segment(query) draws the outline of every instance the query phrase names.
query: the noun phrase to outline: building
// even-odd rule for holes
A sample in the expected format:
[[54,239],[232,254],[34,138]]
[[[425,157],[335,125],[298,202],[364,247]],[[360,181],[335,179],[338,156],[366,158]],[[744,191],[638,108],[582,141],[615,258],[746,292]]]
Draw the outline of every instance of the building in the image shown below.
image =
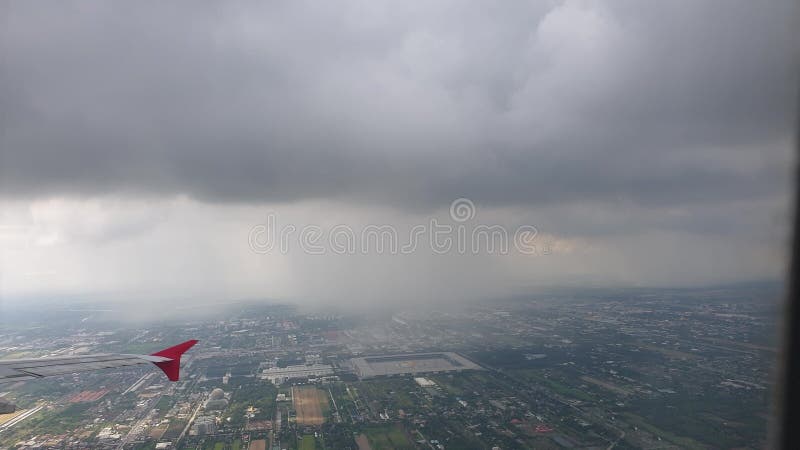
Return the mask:
[[206,401],[205,408],[207,410],[224,410],[228,405],[228,401],[225,397],[225,394],[223,390],[219,388],[215,388],[211,393],[208,400]]
[[333,375],[333,366],[325,364],[313,364],[311,365],[300,365],[288,366],[283,368],[275,367],[269,368],[262,371],[260,378],[271,381],[274,385],[279,385],[290,379],[297,378],[314,378]]
[[423,377],[415,377],[414,380],[420,387],[432,387],[436,386],[436,383],[431,380],[428,379]]
[[438,353],[426,353],[372,356],[351,359],[350,364],[356,374],[362,379],[380,376],[388,376],[410,374],[443,372],[469,370],[481,370],[480,366],[460,355],[452,352],[442,352]]
[[123,436],[111,427],[105,427],[95,436],[99,440],[117,440]]
[[216,419],[212,416],[198,416],[195,420],[193,425],[190,431],[190,435],[196,435],[200,436],[210,434],[214,434],[216,431]]

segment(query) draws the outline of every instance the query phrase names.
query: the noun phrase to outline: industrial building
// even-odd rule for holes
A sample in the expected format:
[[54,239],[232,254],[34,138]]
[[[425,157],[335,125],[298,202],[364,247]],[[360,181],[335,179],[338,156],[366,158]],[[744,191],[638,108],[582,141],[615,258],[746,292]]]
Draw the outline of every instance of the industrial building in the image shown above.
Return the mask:
[[333,366],[325,364],[314,364],[310,365],[295,365],[282,368],[276,367],[269,368],[262,371],[260,378],[271,381],[274,385],[279,385],[290,379],[297,378],[316,378],[325,376],[329,376],[333,374]]
[[390,376],[394,375],[471,370],[481,369],[478,365],[456,353],[450,352],[442,352],[438,353],[429,353],[407,354],[362,357],[350,359],[350,364],[357,376],[362,379],[380,376]]

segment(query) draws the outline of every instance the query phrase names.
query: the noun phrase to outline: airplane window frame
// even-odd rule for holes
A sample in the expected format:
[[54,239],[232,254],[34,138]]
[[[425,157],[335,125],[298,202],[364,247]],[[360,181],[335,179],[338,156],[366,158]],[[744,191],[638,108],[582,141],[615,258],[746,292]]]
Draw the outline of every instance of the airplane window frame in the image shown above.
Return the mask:
[[800,311],[800,169],[798,163],[800,159],[800,89],[798,89],[796,108],[795,147],[796,163],[795,161],[793,235],[791,239],[791,252],[789,256],[789,267],[787,271],[786,294],[783,310],[782,333],[782,342],[778,365],[778,376],[774,398],[774,448],[792,450],[800,448],[800,387],[798,383],[800,379]]

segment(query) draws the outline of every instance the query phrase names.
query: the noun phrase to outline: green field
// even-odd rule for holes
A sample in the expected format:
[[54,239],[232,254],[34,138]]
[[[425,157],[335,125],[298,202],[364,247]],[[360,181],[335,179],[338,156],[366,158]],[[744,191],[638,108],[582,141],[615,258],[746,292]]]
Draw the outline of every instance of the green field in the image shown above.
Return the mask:
[[640,416],[630,413],[623,413],[623,415],[630,423],[646,430],[656,436],[660,436],[673,443],[683,448],[692,449],[703,449],[705,446],[694,440],[688,437],[679,436],[659,428],[647,422]]
[[415,405],[414,400],[409,396],[408,392],[419,389],[412,381],[405,379],[385,379],[383,380],[364,381],[353,385],[364,395],[371,400],[375,400],[389,405],[393,408],[412,409]]
[[316,444],[314,435],[303,435],[299,441],[298,446],[300,450],[315,450]]
[[526,381],[542,385],[562,396],[569,397],[588,402],[595,400],[595,396],[591,393],[571,386],[582,384],[577,380],[568,384],[558,381],[552,377],[549,378],[542,375],[540,370],[524,369],[510,372],[513,374],[524,378]]
[[159,400],[155,408],[162,412],[166,412],[172,407],[173,403],[173,399],[172,397],[167,395],[163,395]]
[[366,435],[373,450],[408,449],[414,449],[415,447],[408,439],[404,433],[400,425],[386,425],[388,426],[372,427],[364,429],[364,434]]

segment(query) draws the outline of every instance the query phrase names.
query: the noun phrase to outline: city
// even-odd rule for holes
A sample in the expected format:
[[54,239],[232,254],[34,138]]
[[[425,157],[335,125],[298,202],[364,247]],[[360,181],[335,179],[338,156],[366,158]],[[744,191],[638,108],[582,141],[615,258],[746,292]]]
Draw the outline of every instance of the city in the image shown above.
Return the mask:
[[291,305],[250,302],[225,304],[206,317],[149,324],[120,322],[111,310],[74,309],[35,314],[21,310],[0,329],[0,353],[5,358],[109,352],[146,353],[180,340],[197,337],[201,342],[185,355],[180,382],[170,383],[155,369],[142,366],[0,385],[0,397],[19,406],[15,413],[0,415],[0,448],[17,449],[298,449],[615,448],[762,448],[767,438],[777,337],[774,325],[780,304],[779,285],[760,284],[701,289],[624,289],[562,290],[492,302],[358,314],[308,311]]

